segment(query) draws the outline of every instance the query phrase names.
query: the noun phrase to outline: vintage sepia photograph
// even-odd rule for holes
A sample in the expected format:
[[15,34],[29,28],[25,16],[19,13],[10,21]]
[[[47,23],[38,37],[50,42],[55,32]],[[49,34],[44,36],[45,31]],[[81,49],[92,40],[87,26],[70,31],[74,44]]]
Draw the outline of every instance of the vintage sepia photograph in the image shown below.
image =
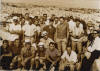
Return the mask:
[[0,71],[10,71],[8,70],[15,71],[100,71],[100,0],[0,0]]

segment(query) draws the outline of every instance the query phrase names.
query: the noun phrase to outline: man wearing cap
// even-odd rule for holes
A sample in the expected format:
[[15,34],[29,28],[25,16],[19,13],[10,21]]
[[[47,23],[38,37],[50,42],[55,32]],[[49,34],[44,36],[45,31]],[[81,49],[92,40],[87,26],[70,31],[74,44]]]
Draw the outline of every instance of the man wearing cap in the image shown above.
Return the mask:
[[13,17],[13,23],[9,24],[8,28],[8,32],[9,31],[11,35],[8,37],[12,39],[9,41],[12,41],[13,39],[13,41],[18,38],[19,38],[19,37],[21,33],[21,26],[18,21],[18,17],[14,16],[16,17]]
[[46,35],[49,34],[45,31],[43,31],[41,36],[43,37],[40,39],[41,40],[39,41],[44,43],[44,47],[47,48],[49,48],[49,44],[50,42],[54,42],[54,41]]
[[36,69],[42,69],[40,68],[46,69],[45,61],[46,59],[46,49],[44,47],[44,43],[43,42],[39,42],[38,47],[38,48],[35,59],[36,67]]

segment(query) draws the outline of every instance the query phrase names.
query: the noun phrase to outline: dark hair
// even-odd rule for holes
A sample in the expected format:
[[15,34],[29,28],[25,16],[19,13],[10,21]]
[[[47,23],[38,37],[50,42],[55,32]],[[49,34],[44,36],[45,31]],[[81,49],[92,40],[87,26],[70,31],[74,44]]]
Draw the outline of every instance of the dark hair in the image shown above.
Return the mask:
[[54,45],[55,47],[55,43],[54,42],[50,42],[49,45],[50,47],[50,45]]
[[75,21],[76,22],[80,22],[80,19],[76,18]]
[[43,16],[46,15],[47,17],[47,14],[43,14]]
[[64,17],[61,17],[59,18],[64,20]]
[[54,22],[54,20],[53,19],[49,19],[50,22]]
[[25,13],[25,15],[29,15],[29,13]]
[[31,45],[31,43],[30,42],[26,42],[25,45]]
[[3,40],[3,44],[6,43],[8,44],[8,40]]

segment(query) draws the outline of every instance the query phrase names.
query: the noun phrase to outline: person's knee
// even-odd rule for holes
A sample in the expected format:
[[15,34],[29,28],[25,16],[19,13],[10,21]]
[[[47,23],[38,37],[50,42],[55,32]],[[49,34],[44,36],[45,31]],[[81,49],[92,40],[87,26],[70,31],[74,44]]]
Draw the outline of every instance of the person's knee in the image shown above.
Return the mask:
[[74,65],[70,65],[70,70],[73,71],[74,71],[75,66]]
[[65,67],[64,68],[64,64],[60,64],[59,66],[59,70],[62,71],[63,71]]
[[18,59],[18,63],[19,62],[22,60],[20,56]]
[[81,63],[76,63],[76,67],[77,71],[80,71],[81,65]]
[[35,59],[33,57],[31,60],[31,63],[34,63]]
[[10,68],[11,70],[14,66],[14,63],[10,63]]

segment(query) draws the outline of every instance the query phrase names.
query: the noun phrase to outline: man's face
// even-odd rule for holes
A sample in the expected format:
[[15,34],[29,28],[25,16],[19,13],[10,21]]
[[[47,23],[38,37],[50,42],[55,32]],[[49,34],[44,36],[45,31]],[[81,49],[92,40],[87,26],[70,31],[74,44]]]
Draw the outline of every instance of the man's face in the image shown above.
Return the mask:
[[56,47],[52,44],[51,43],[49,47],[51,51]]
[[53,25],[53,22],[50,22],[50,25]]
[[45,15],[47,14],[43,15],[44,20],[48,19],[47,18],[47,15]]
[[31,46],[32,45],[28,44],[27,43],[26,48],[30,48]]
[[29,14],[26,14],[25,17],[25,19],[28,19],[29,18]]
[[70,46],[69,48],[68,46],[67,50],[68,54],[71,54],[71,50],[72,51]]
[[42,51],[44,50],[43,47],[43,46],[39,47],[41,52]]
[[79,27],[80,22],[78,20],[76,23],[77,28],[78,27]]
[[62,25],[64,22],[64,21],[61,17],[60,22]]
[[17,46],[18,48],[19,44],[19,40],[16,40],[15,42],[15,46]]
[[47,33],[44,37],[44,39],[47,39],[48,38]]
[[56,24],[58,21],[57,17],[55,20]]
[[22,24],[25,23],[25,19],[24,18],[21,20]]
[[7,43],[5,41],[3,44],[4,49],[5,48],[7,47]]

